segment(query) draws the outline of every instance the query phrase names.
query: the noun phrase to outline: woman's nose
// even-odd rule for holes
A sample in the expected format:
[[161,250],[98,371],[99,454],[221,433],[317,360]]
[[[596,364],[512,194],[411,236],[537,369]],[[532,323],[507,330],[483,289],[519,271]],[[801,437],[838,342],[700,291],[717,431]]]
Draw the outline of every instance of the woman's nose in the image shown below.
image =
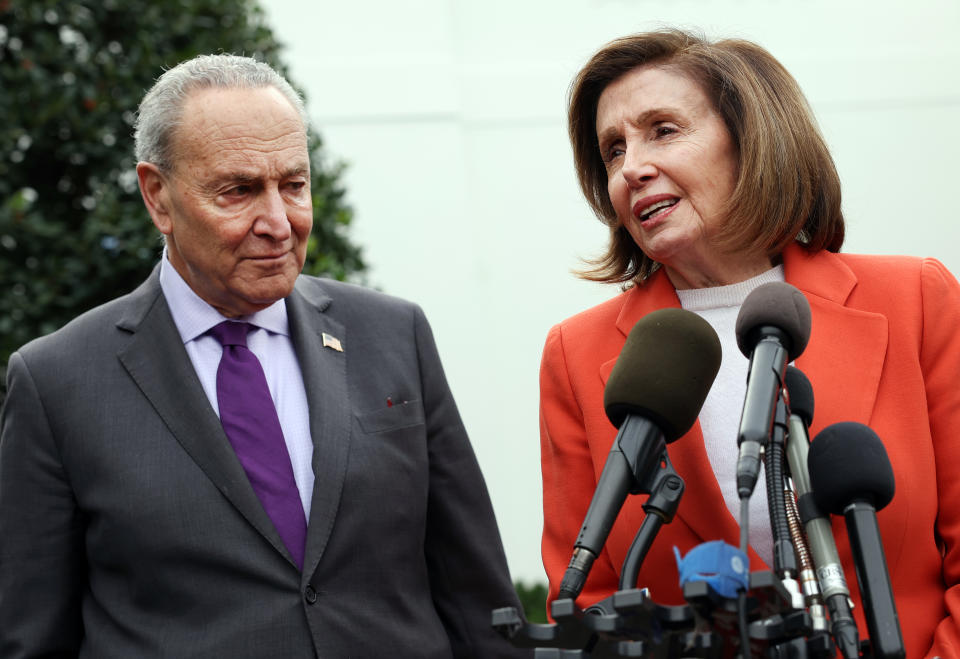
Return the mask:
[[657,176],[658,170],[651,157],[649,151],[637,145],[632,146],[628,145],[624,158],[624,162],[621,173],[630,187],[637,187],[641,186]]

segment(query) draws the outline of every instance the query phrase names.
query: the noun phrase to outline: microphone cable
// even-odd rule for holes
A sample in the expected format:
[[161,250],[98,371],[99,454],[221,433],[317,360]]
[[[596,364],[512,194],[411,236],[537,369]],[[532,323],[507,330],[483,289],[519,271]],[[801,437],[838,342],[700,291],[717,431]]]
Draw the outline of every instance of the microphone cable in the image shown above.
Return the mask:
[[[737,613],[741,652],[742,659],[751,659],[750,651],[749,628],[747,612],[747,589],[743,589],[738,593],[737,602]],[[740,498],[740,549],[746,556],[748,551],[749,523],[749,498]]]
[[784,497],[786,506],[786,515],[793,546],[795,550],[798,564],[798,574],[804,603],[810,615],[813,631],[826,633],[827,629],[825,610],[823,603],[811,554],[805,534],[803,530],[792,480],[788,477],[785,481]]
[[803,600],[796,577],[798,572],[795,551],[792,543],[786,508],[784,488],[785,476],[785,447],[789,412],[781,390],[776,405],[770,441],[764,456],[764,463],[769,516],[773,538],[773,550],[774,570],[791,596],[791,606],[795,609],[803,609]]

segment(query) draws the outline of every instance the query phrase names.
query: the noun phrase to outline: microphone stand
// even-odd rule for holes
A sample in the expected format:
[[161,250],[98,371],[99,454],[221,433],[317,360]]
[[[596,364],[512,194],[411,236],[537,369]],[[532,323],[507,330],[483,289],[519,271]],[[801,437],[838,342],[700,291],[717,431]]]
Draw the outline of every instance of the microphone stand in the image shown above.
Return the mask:
[[619,583],[619,590],[636,588],[640,568],[657,534],[664,523],[670,523],[675,515],[685,488],[684,480],[675,472],[666,450],[663,450],[660,460],[661,468],[656,471],[648,488],[650,495],[642,507],[646,514],[624,560]]
[[[554,624],[528,623],[514,607],[497,608],[492,614],[492,626],[516,647],[535,648],[535,659],[611,659],[616,657],[730,659],[737,647],[735,632],[736,601],[719,595],[706,581],[689,581],[682,586],[687,605],[662,605],[653,601],[648,589],[636,587],[640,568],[662,525],[673,520],[685,487],[664,449],[661,455],[660,467],[644,478],[631,493],[650,494],[643,507],[646,514],[623,563],[618,591],[583,610],[569,597],[555,600],[550,608]],[[750,573],[750,610],[756,619],[751,628],[751,637],[765,649],[766,656],[778,659],[832,659],[834,649],[829,637],[823,634],[807,638],[811,625],[809,613],[793,606],[794,598],[780,578],[769,572]]]
[[[602,659],[622,656],[668,658],[685,655],[685,648],[696,642],[686,638],[694,634],[694,614],[689,606],[663,606],[652,601],[646,588],[635,588],[640,568],[662,525],[673,520],[685,488],[684,482],[672,465],[665,447],[660,453],[659,468],[648,474],[633,473],[637,478],[630,494],[650,494],[643,506],[646,515],[629,549],[621,571],[619,590],[582,611],[570,597],[555,600],[550,608],[555,624],[538,624],[526,622],[512,606],[493,611],[493,627],[517,647],[536,648],[536,659]],[[711,652],[707,656],[719,659],[717,638],[700,645]]]
[[[742,642],[735,629],[739,613],[736,598],[722,597],[707,581],[688,581],[682,585],[686,605],[662,605],[653,601],[647,588],[637,588],[639,570],[662,525],[674,520],[685,486],[663,447],[658,468],[642,476],[634,470],[637,481],[629,493],[650,495],[642,507],[646,514],[636,534],[622,566],[618,591],[583,610],[569,596],[553,601],[551,611],[554,624],[528,623],[514,607],[493,610],[493,627],[516,647],[535,648],[536,659],[606,659],[615,657],[732,659]],[[836,651],[832,639],[804,607],[804,598],[795,576],[798,572],[784,488],[789,411],[784,395],[778,397],[770,440],[765,452],[766,483],[774,538],[775,572],[750,572],[746,603],[753,620],[749,627],[749,639],[771,659],[832,659]]]

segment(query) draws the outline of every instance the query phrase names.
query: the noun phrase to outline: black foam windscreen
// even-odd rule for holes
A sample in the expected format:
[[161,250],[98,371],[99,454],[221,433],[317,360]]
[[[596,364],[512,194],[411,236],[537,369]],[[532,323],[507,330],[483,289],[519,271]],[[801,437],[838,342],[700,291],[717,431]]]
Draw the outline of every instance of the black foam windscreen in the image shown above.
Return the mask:
[[663,433],[666,442],[674,441],[687,432],[695,421],[720,366],[721,350],[719,339],[711,326],[695,313],[677,308],[656,310],[641,318],[630,332],[605,387],[604,396],[605,410],[613,425],[619,428],[628,414],[641,415],[654,422]]
[[815,501],[820,509],[838,515],[853,501],[863,501],[871,504],[876,510],[880,510],[892,500],[895,490],[894,476],[889,458],[881,440],[872,429],[862,424],[851,422],[839,422],[824,428],[811,443],[808,458],[808,468]]
[[814,413],[814,398],[812,386],[803,372],[794,366],[788,365],[784,378],[785,385],[788,392],[791,413],[801,417],[808,427],[812,424]]
[[762,336],[761,330],[765,327],[776,327],[787,335],[789,344],[785,346],[791,361],[795,360],[804,350],[809,339],[811,327],[811,314],[809,304],[803,294],[795,287],[784,282],[771,282],[762,285],[753,290],[744,301],[739,312],[736,323],[737,344],[742,353],[749,358]]

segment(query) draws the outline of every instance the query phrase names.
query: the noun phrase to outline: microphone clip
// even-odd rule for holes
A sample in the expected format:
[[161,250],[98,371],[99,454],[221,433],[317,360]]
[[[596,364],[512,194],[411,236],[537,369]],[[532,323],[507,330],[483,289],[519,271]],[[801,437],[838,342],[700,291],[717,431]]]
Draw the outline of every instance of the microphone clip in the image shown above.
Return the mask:
[[[650,469],[651,465],[664,466],[666,446],[664,436],[656,426],[635,415],[628,415],[622,425],[616,441],[617,450],[622,454],[630,474],[630,484],[628,492],[632,494],[650,493],[657,475],[662,469]],[[640,431],[632,432],[634,425]]]

